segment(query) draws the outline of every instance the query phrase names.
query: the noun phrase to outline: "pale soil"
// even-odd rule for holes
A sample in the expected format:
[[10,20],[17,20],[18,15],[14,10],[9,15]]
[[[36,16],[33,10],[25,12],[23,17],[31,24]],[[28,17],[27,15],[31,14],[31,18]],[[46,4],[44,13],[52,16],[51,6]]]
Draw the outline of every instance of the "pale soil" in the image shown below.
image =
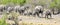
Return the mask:
[[[19,25],[24,25],[22,24],[31,25],[60,25],[60,14],[56,14],[58,15],[52,15],[52,18],[49,19],[45,18],[40,18],[36,16],[35,17],[31,16],[21,16],[23,15],[18,16],[19,20],[21,19],[23,20],[19,21]],[[11,20],[6,20],[7,23],[13,24],[15,22]],[[43,17],[44,17],[44,16],[43,15]]]
[[19,22],[21,23],[22,22],[28,23],[26,24],[30,25],[28,24],[33,23],[35,25],[41,24],[46,25],[60,25],[60,14],[56,15],[54,15],[53,14],[52,19],[41,18],[35,17],[31,17],[19,16],[21,17],[18,17],[22,19],[23,20]]

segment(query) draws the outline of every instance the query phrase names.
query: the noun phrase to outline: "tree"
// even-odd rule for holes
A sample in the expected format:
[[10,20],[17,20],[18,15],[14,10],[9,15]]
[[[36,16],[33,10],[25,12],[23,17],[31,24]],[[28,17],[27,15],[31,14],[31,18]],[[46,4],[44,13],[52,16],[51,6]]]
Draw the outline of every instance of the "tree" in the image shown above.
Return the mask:
[[50,8],[56,8],[54,7],[59,8],[60,6],[59,7],[60,4],[60,0],[52,0],[54,1],[50,3]]
[[60,12],[60,0],[52,0],[54,1],[50,3],[50,9],[51,7],[54,15],[54,11],[55,7],[57,10],[58,8]]

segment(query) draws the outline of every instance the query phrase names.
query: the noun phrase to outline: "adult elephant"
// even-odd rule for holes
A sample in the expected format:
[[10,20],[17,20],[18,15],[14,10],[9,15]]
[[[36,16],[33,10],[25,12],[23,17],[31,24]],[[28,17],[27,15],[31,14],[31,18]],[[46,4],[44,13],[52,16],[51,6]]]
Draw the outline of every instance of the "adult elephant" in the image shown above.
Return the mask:
[[0,5],[0,14],[2,14],[5,8],[5,5]]
[[7,13],[9,13],[15,9],[13,7],[9,7],[6,9]]
[[41,14],[43,17],[43,13],[44,9],[42,6],[36,6],[34,10],[33,11],[33,15],[37,15],[39,18],[39,14]]
[[5,8],[5,5],[0,5],[0,12],[3,12]]
[[28,7],[26,6],[21,6],[18,10],[19,13],[22,14],[25,12],[26,9],[27,11]]
[[6,13],[9,13],[14,10],[14,7],[15,5],[11,3],[7,4],[6,3],[5,9],[4,9]]
[[14,5],[14,11],[17,12],[18,12],[19,8],[20,10],[20,5],[16,5],[15,7]]
[[51,10],[54,15],[60,14],[58,13],[60,12],[59,9],[55,8],[52,8]]

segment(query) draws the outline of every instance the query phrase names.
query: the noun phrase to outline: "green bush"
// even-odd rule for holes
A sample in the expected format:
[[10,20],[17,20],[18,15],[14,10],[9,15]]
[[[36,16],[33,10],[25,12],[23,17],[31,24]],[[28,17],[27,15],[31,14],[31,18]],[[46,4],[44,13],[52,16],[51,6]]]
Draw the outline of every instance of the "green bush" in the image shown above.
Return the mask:
[[2,4],[7,4],[11,2],[15,4],[19,4],[22,5],[27,1],[25,0],[1,0],[0,4],[1,3]]
[[0,25],[7,25],[6,21],[5,21],[7,16],[5,13],[5,16],[4,14],[0,20]]
[[50,8],[55,8],[59,9],[60,7],[60,0],[52,0],[54,1],[50,3]]
[[7,22],[6,24],[5,20],[0,19],[0,25],[7,25]]

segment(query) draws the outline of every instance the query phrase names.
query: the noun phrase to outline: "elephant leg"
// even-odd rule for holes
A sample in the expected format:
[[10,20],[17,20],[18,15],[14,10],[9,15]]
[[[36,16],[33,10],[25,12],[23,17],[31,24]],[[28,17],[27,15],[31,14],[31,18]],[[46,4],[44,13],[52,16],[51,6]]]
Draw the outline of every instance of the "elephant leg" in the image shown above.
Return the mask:
[[45,17],[46,19],[46,14]]
[[41,13],[42,18],[43,17],[43,13]]
[[38,17],[39,17],[39,13],[36,13]]
[[48,14],[47,17],[48,19]]
[[46,13],[45,18],[48,18],[48,15]]
[[52,18],[51,14],[50,17],[51,18]]

